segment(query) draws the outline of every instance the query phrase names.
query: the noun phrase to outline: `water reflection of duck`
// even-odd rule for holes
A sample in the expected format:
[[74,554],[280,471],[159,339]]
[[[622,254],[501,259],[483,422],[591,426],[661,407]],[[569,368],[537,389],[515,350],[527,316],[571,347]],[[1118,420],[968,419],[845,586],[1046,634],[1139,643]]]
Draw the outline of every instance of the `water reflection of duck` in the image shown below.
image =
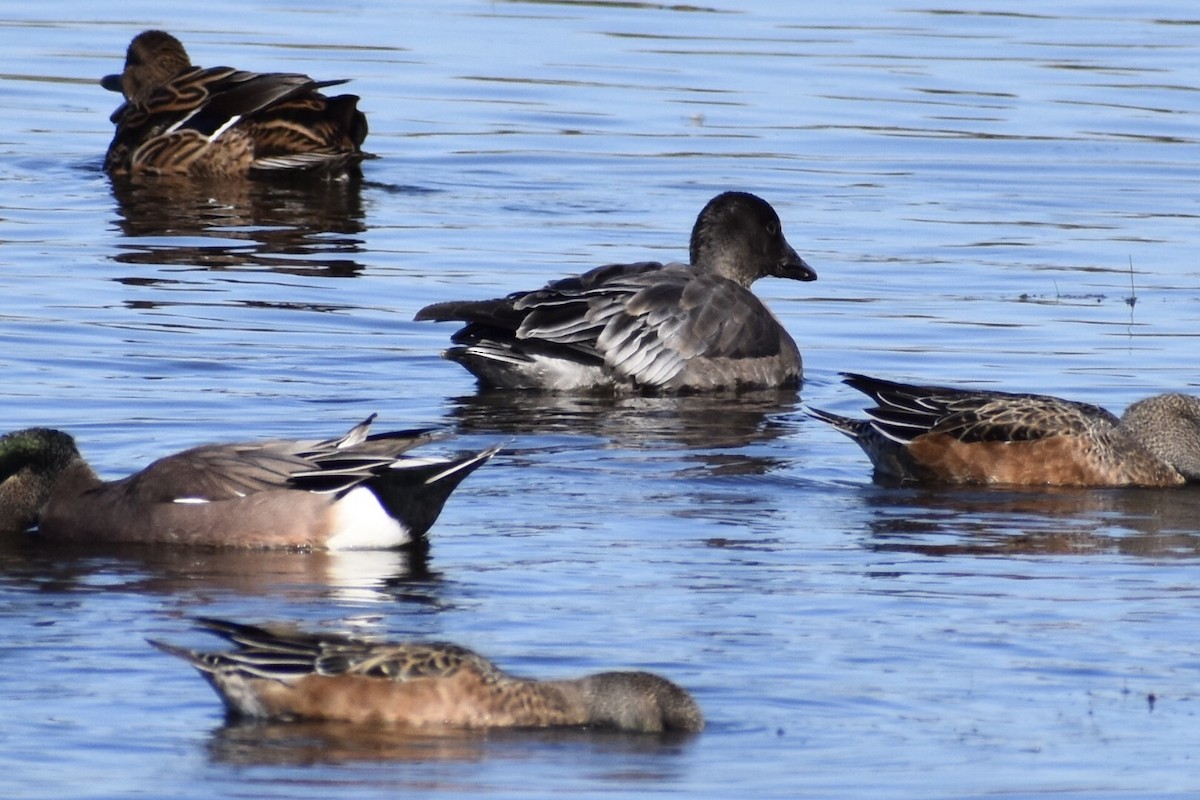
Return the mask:
[[[681,753],[680,745],[694,735],[668,732],[656,735],[605,730],[602,736],[587,728],[457,729],[415,729],[395,726],[368,726],[326,721],[322,722],[241,720],[216,727],[206,747],[213,762],[240,765],[276,765],[309,767],[315,764],[349,764],[359,762],[476,762],[489,757],[526,758],[531,751],[545,747],[560,753],[565,744],[574,753],[598,752],[603,758],[616,755],[649,754],[657,756],[639,769],[654,774],[672,773],[680,767],[669,759]],[[408,783],[403,776],[393,774],[388,777],[389,792],[403,794],[408,787],[418,794],[427,789],[424,776],[413,775]]]
[[328,721],[420,727],[492,728],[589,726],[641,733],[698,732],[704,728],[703,714],[689,693],[675,684],[648,672],[605,672],[577,679],[540,681],[513,677],[473,651],[448,643],[375,643],[340,636],[306,634],[201,618],[198,626],[237,645],[233,651],[204,653],[153,641],[156,646],[191,663],[211,683],[232,716],[265,719]]
[[187,602],[187,598],[211,598],[214,593],[244,597],[284,596],[297,601],[312,599],[367,603],[412,602],[437,606],[441,577],[430,569],[427,539],[402,549],[378,550],[305,551],[292,549],[173,548],[142,544],[44,542],[35,537],[0,537],[0,574],[5,584],[59,592],[122,591],[137,594],[162,595]]
[[366,118],[358,109],[356,95],[327,97],[318,90],[347,81],[317,81],[299,74],[245,72],[228,67],[202,68],[193,66],[181,42],[164,31],[148,30],[135,37],[129,45],[123,73],[104,77],[103,88],[122,93],[126,101],[111,115],[117,129],[104,161],[105,170],[114,175],[176,175],[244,177],[248,175],[315,173],[332,176],[356,167],[365,157],[360,147],[367,134]]
[[865,496],[872,513],[866,528],[871,532],[867,546],[878,551],[911,552],[934,556],[977,555],[1063,555],[1076,556],[1117,554],[1141,558],[1194,558],[1200,555],[1200,537],[1194,521],[1200,517],[1200,492],[1190,490],[1170,492],[1141,488],[1092,489],[1059,487],[998,489],[954,486],[930,486],[898,495],[896,488],[881,487]]
[[492,300],[439,302],[419,310],[415,319],[466,322],[451,340],[457,345],[445,353],[473,373],[484,387],[574,392],[669,393],[799,386],[802,360],[794,340],[749,287],[761,277],[773,276],[811,282],[817,276],[785,239],[777,213],[765,200],[744,192],[726,192],[711,199],[698,216],[691,235],[689,264],[647,262],[602,266],[581,275],[552,282],[543,288]]
[[753,392],[668,396],[631,396],[559,395],[506,390],[487,391],[453,399],[450,414],[462,432],[519,435],[549,435],[560,434],[597,436],[619,445],[636,449],[651,448],[668,442],[692,449],[730,449],[777,439],[789,429],[783,416],[794,409],[799,394],[794,388]]
[[868,420],[854,420],[814,409],[808,411],[856,441],[871,458],[878,476],[902,481],[1013,485],[1165,487],[1200,481],[1200,397],[1171,393],[1147,398],[1131,405],[1120,419],[1100,407],[1049,396],[905,384],[845,372],[845,383],[868,395],[877,405],[867,410]]
[[119,210],[115,223],[126,238],[112,259],[127,264],[176,265],[213,270],[259,268],[282,273],[323,277],[354,277],[365,269],[357,259],[364,246],[360,235],[365,229],[361,177],[331,182],[304,182],[216,181],[167,177],[151,181],[112,180],[111,189]]
[[[451,399],[448,414],[458,432],[490,436],[512,435],[514,443],[506,449],[514,466],[532,466],[534,460],[569,458],[576,468],[595,468],[597,486],[623,480],[610,461],[655,463],[658,477],[702,478],[709,477],[762,476],[777,472],[792,462],[792,457],[770,444],[792,430],[797,393],[795,389],[752,392],[670,396],[625,396],[565,395],[496,389]],[[748,503],[746,496],[739,493],[737,503]]]

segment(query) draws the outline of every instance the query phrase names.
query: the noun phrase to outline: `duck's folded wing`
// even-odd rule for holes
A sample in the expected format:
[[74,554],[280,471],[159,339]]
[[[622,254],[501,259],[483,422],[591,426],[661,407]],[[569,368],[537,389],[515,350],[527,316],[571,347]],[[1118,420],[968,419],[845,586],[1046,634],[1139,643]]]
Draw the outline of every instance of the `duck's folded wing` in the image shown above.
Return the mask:
[[1031,441],[1056,436],[1084,435],[1102,427],[1117,425],[1118,419],[1101,407],[1043,395],[1011,393],[904,384],[847,372],[843,378],[847,384],[871,397],[878,406],[866,410],[875,428],[896,441],[907,442],[920,435],[930,433],[944,434],[963,442],[1006,441]]
[[[576,319],[585,317],[592,298],[610,293],[617,295],[628,295],[641,289],[645,284],[636,282],[641,277],[664,268],[659,262],[642,262],[632,264],[614,264],[598,267],[582,274],[556,280],[537,290],[514,292],[504,297],[484,300],[446,301],[425,306],[416,313],[414,321],[459,321],[481,325],[499,331],[517,332],[524,325],[520,338],[540,338],[556,342],[560,341],[557,330],[562,322],[573,324]],[[534,314],[538,316],[526,325],[527,319]]]
[[163,122],[176,119],[165,131],[193,130],[208,138],[233,121],[286,101],[329,86],[343,84],[346,80],[316,81],[303,74],[283,73],[254,73],[227,67],[194,68],[160,87],[143,103],[122,105],[112,116],[120,128],[137,129],[152,120]]
[[1107,428],[1117,423],[1117,419],[1107,411],[1096,406],[1037,395],[983,397],[969,402],[958,402],[951,405],[951,414],[938,422],[931,432],[944,433],[964,442],[1004,441],[1008,442],[1033,441],[1058,436],[1089,436],[1099,426]]
[[621,300],[590,308],[590,316],[604,328],[596,338],[596,348],[610,368],[641,385],[653,387],[666,385],[692,361],[770,358],[781,352],[786,334],[770,311],[748,290],[724,279],[683,274],[670,280],[659,279]]
[[387,679],[398,683],[423,678],[448,678],[466,667],[483,675],[498,677],[501,673],[490,661],[467,649],[450,643],[434,642],[379,645],[363,645],[344,647],[327,647],[315,663],[316,671],[326,675],[353,674]]
[[213,445],[197,447],[156,461],[140,472],[117,484],[129,497],[131,501],[141,504],[173,502],[211,502],[239,499],[258,492],[288,488],[291,475],[316,468],[315,463],[300,454],[309,443],[286,442],[270,442],[250,445]]
[[156,646],[182,657],[204,670],[235,669],[260,677],[283,680],[314,673],[329,676],[352,674],[400,682],[431,677],[447,677],[464,668],[473,669],[484,677],[499,678],[502,674],[490,661],[463,647],[447,643],[377,644],[353,638],[327,634],[317,635],[287,629],[240,624],[218,619],[201,617],[196,619],[197,625],[237,645],[234,651],[217,653],[200,653],[154,642]]
[[346,490],[394,465],[402,454],[415,446],[431,441],[437,435],[433,429],[412,429],[370,434],[373,414],[340,437],[326,441],[282,440],[243,444],[221,444],[200,446],[156,461],[140,472],[116,484],[136,503],[185,502],[209,502],[238,499],[258,492],[282,489],[301,489],[318,492],[335,493]]

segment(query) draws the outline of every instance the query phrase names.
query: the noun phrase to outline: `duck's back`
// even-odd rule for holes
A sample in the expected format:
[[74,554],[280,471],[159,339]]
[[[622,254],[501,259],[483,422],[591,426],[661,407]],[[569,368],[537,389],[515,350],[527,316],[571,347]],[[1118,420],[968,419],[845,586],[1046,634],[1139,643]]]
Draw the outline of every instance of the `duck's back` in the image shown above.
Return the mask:
[[505,388],[537,388],[558,391],[600,390],[670,392],[790,385],[799,382],[800,356],[794,342],[763,303],[750,290],[722,277],[697,272],[686,264],[636,263],[601,266],[578,276],[556,280],[543,288],[491,300],[439,303],[421,310],[416,319],[457,320],[468,324],[455,335],[448,357],[463,364],[489,386]]

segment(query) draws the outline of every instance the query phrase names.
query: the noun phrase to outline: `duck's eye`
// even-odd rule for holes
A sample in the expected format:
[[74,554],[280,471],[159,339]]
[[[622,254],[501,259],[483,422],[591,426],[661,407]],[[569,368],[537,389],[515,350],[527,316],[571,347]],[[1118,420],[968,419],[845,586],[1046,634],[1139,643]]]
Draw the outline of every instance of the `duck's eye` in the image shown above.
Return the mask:
[[779,231],[779,227],[778,223],[771,222],[766,225],[766,229],[768,234],[773,237],[777,235]]

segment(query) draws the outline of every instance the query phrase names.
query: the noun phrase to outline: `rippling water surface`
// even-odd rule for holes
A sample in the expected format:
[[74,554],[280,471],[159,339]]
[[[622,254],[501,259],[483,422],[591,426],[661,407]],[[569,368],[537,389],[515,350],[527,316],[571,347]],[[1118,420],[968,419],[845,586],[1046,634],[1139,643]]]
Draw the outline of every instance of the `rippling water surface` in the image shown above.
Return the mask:
[[[112,13],[78,2],[0,10],[0,84],[7,112],[0,119],[0,428],[51,425],[71,430],[98,471],[113,478],[192,443],[264,436],[328,436],[376,410],[385,424],[448,428],[447,451],[505,441],[504,453],[462,485],[435,528],[427,562],[400,555],[51,550],[23,540],[0,543],[0,794],[8,798],[688,795],[714,797],[1021,796],[1152,797],[1196,791],[1199,498],[1195,492],[915,490],[875,486],[858,448],[801,413],[800,402],[852,413],[863,401],[838,382],[837,371],[1063,394],[1116,409],[1157,390],[1196,391],[1200,279],[1195,247],[1200,206],[1200,21],[1182,5],[1081,2],[975,11],[879,1],[849,4],[482,2],[241,5],[123,2]],[[790,240],[821,275],[813,285],[764,281],[757,287],[802,346],[808,377],[802,391],[741,398],[620,400],[479,396],[468,374],[440,357],[451,327],[410,321],[417,308],[439,299],[493,296],[611,261],[683,258],[693,217],[710,196],[729,187],[755,191],[776,205]],[[517,673],[556,677],[619,667],[658,670],[693,690],[710,720],[702,736],[678,740],[571,732],[417,736],[331,727],[224,725],[215,696],[186,666],[147,647],[146,636],[202,644],[183,618],[197,613],[381,636],[449,639],[470,645]],[[372,125],[363,182],[328,187],[217,187],[161,193],[113,187],[99,169],[116,100],[95,79],[119,68],[128,39],[148,26],[179,34],[197,63],[351,78]]]

